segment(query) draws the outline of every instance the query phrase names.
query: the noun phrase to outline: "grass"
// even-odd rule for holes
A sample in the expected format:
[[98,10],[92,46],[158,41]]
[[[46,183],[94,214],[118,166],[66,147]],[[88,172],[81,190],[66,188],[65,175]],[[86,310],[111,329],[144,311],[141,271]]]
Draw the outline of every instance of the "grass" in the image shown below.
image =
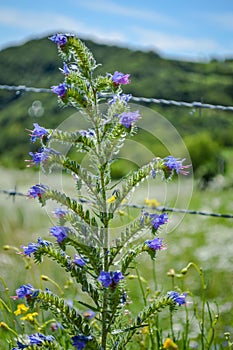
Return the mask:
[[[233,289],[232,284],[233,256],[232,223],[233,219],[227,219],[196,215],[174,213],[169,215],[170,221],[166,229],[161,230],[161,235],[164,239],[169,249],[159,252],[155,266],[148,264],[148,258],[143,255],[138,258],[138,274],[143,277],[143,287],[147,293],[156,284],[156,289],[164,291],[173,289],[174,285],[178,285],[184,290],[191,290],[198,305],[200,301],[202,291],[200,277],[195,269],[191,268],[185,277],[180,278],[180,271],[191,262],[202,268],[207,286],[206,296],[212,310],[216,310],[215,301],[218,305],[220,316],[216,329],[217,338],[224,344],[224,332],[233,333],[232,311],[233,307],[232,295]],[[6,249],[6,245],[18,248],[20,251],[20,246],[37,240],[38,236],[49,240],[49,229],[53,224],[53,218],[51,214],[52,206],[47,209],[42,209],[37,201],[16,197],[14,202],[7,194],[2,193],[0,199],[0,246],[1,276],[7,283],[10,295],[14,295],[15,290],[19,285],[31,282],[35,285],[43,284],[43,288],[48,287],[59,293],[58,288],[50,282],[40,280],[40,274],[46,274],[60,285],[67,296],[74,292],[69,281],[52,262],[46,260],[40,267],[30,265],[29,261],[18,256],[13,248]],[[180,184],[176,181],[164,185],[158,180],[144,184],[143,188],[135,192],[130,201],[135,204],[143,204],[145,197],[155,198],[163,205],[174,206],[188,208],[189,198],[191,192],[190,209],[212,212],[233,213],[233,205],[227,189],[232,184],[230,175],[221,184],[217,183],[205,191],[198,191],[196,183],[192,192],[190,180],[185,180]],[[0,169],[1,189],[11,189],[16,183],[18,192],[26,193],[29,187],[41,181],[37,172],[29,170],[21,171]],[[132,271],[133,278],[128,282],[129,290],[129,295],[139,307],[129,307],[133,313],[137,313],[142,303],[135,271]],[[72,194],[72,184],[66,176],[58,177],[56,181],[70,194]],[[175,329],[179,329],[181,313],[179,311],[175,319]],[[132,209],[129,214],[134,218],[140,216],[140,210]],[[0,297],[4,299],[7,292],[1,282]],[[167,273],[175,270],[176,277],[172,277]],[[125,222],[118,221],[114,225],[121,226]],[[55,180],[41,179],[45,182]],[[140,338],[140,331],[137,336]]]

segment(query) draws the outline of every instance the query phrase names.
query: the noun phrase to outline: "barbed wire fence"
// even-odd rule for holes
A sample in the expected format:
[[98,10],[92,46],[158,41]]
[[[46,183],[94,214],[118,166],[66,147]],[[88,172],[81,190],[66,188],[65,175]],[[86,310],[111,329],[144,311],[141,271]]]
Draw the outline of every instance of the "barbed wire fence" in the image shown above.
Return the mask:
[[[161,104],[169,106],[185,107],[192,108],[196,108],[213,109],[225,111],[232,111],[233,113],[233,106],[228,106],[211,104],[194,101],[195,102],[175,101],[177,100],[159,99],[155,98],[139,97],[133,96],[132,95],[131,100],[137,102],[148,103]],[[29,86],[21,85],[16,86],[10,85],[0,85],[0,90],[16,91],[16,93],[24,92],[45,93],[52,93],[51,89],[47,88],[27,87]],[[105,97],[105,95],[102,96]]]
[[[233,219],[233,214],[229,214],[215,213],[203,211],[193,210],[184,209],[180,208],[173,208],[165,206],[154,206],[148,205],[126,204],[122,206],[124,207],[138,209],[142,210],[150,208],[151,209],[160,212],[171,212],[188,214],[195,215],[208,216],[218,218]],[[19,192],[15,189],[5,190],[1,190],[0,188],[0,193],[3,193],[8,195],[8,196],[13,198],[13,201],[15,201],[15,197],[18,196],[22,196],[26,198],[29,198],[28,194]],[[79,199],[80,203],[84,203],[88,204],[88,201],[84,199]]]
[[[172,106],[192,108],[208,109],[226,111],[233,111],[233,106],[228,106],[211,104],[194,101],[195,102],[178,101],[174,100],[153,98],[142,97],[132,96],[131,99],[132,101],[152,104],[159,104],[163,105]],[[156,211],[161,212],[171,212],[188,214],[195,215],[207,216],[211,217],[229,219],[233,219],[233,214],[229,214],[208,212],[195,210],[191,210],[179,208],[174,208],[163,206],[158,206],[154,207],[142,205],[130,204],[129,203],[128,207],[139,209],[141,210],[150,208]],[[11,85],[0,85],[0,90],[14,91],[18,94],[22,92],[45,93],[52,93],[52,90],[48,88],[31,87],[23,85],[17,85],[19,86]],[[14,199],[12,200],[15,201],[16,196],[28,197],[26,193],[17,192],[16,189],[10,190],[0,189],[0,193],[6,194]],[[109,97],[109,95],[104,95],[100,97]]]

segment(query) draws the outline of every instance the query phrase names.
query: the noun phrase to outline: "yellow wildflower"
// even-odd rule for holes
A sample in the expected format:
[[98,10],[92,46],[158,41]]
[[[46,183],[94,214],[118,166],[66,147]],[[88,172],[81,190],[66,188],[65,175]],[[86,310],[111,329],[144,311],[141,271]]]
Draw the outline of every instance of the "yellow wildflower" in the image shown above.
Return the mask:
[[28,311],[29,307],[28,307],[24,304],[19,304],[17,305],[17,309],[18,310],[14,311],[14,313],[17,317],[18,315],[26,313]]
[[149,328],[150,327],[147,326],[143,327],[141,331],[143,333],[141,334],[149,335]]
[[167,338],[164,343],[163,345],[163,349],[176,350],[178,350],[178,346],[169,338]]
[[25,316],[20,318],[22,320],[27,320],[31,322],[33,322],[35,317],[38,316],[38,313],[36,312],[32,313],[30,313],[26,315]]
[[146,198],[144,201],[145,204],[153,208],[157,207],[161,204],[155,199],[150,199]]
[[116,195],[112,195],[111,197],[107,199],[107,203],[110,203],[108,204],[115,202],[117,198],[117,196]]

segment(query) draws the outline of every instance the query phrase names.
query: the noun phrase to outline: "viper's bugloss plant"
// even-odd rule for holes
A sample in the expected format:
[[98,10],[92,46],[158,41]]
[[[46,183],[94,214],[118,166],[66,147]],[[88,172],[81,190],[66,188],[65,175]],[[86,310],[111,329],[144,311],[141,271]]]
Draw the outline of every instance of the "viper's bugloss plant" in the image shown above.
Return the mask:
[[[46,332],[46,327],[38,326],[38,332],[18,337],[16,349],[93,349],[97,350],[116,349],[121,350],[126,349],[140,330],[148,328],[151,335],[150,349],[154,349],[152,321],[165,307],[172,312],[185,307],[187,293],[174,290],[158,294],[152,293],[153,297],[136,316],[131,316],[129,326],[127,309],[128,297],[128,287],[127,282],[138,256],[142,254],[154,261],[159,251],[166,249],[164,239],[159,237],[160,232],[169,219],[167,213],[157,214],[152,211],[143,211],[139,217],[119,228],[119,234],[113,239],[109,234],[115,218],[127,207],[127,199],[130,193],[148,177],[156,180],[158,174],[162,174],[164,180],[171,178],[174,173],[186,174],[187,165],[183,165],[183,160],[170,156],[163,159],[155,158],[135,171],[131,172],[115,184],[112,180],[111,166],[126,139],[135,135],[137,121],[144,118],[138,110],[131,111],[128,103],[131,96],[122,92],[121,85],[130,84],[130,75],[117,71],[98,76],[95,71],[98,66],[92,54],[83,43],[75,35],[57,34],[49,38],[57,45],[59,53],[64,62],[62,70],[64,81],[60,84],[52,87],[52,92],[58,96],[59,103],[65,106],[72,106],[81,111],[82,117],[88,121],[89,128],[85,130],[77,128],[73,131],[53,130],[34,124],[34,129],[30,131],[31,142],[41,142],[37,153],[29,152],[32,159],[31,164],[42,165],[42,170],[50,172],[54,165],[59,166],[71,176],[71,181],[75,180],[77,194],[74,189],[72,198],[61,192],[44,184],[36,184],[29,189],[28,198],[37,199],[44,206],[48,200],[56,201],[59,207],[52,212],[59,223],[50,229],[51,242],[38,238],[38,242],[31,242],[23,246],[21,254],[28,259],[33,257],[36,263],[41,263],[44,257],[54,260],[88,297],[84,300],[68,303],[52,291],[35,288],[30,284],[21,285],[16,291],[15,300],[24,299],[24,304],[19,304],[16,309],[17,314],[30,310],[32,316],[24,319],[36,323],[35,316],[39,309],[50,310],[54,317],[52,330],[60,330],[59,334],[47,335],[40,332],[41,327]],[[93,172],[75,160],[53,148],[54,142],[73,146],[77,151],[88,155]],[[104,97],[108,100],[104,112],[100,107]],[[85,306],[88,311],[80,312],[76,304]],[[148,240],[139,241],[138,237],[147,234]],[[43,274],[42,280],[50,279]],[[163,347],[167,348],[168,340]],[[162,349],[163,341],[159,345]]]

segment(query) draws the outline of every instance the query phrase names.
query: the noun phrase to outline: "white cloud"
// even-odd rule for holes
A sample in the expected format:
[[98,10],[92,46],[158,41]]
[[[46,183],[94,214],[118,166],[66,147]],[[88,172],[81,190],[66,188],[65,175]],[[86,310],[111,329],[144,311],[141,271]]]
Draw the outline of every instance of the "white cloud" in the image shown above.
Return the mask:
[[[85,39],[91,39],[97,42],[124,46],[128,46],[141,49],[161,51],[165,55],[175,55],[180,57],[189,55],[198,58],[206,58],[215,53],[232,55],[232,50],[219,44],[216,40],[207,37],[195,38],[188,37],[188,35],[177,35],[173,32],[147,29],[139,24],[132,26],[132,22],[136,24],[136,21],[129,21],[123,25],[116,26],[116,29],[111,29],[107,31],[103,29],[101,21],[94,22],[90,25],[86,19],[78,20],[72,15],[70,16],[48,11],[44,12],[29,10],[24,10],[13,8],[0,8],[0,23],[3,33],[0,37],[0,45],[6,48],[6,41],[13,43],[17,40],[24,41],[32,37],[41,36],[61,31],[76,33],[81,37]],[[142,14],[143,18],[152,18],[154,14],[147,11],[141,12],[136,9],[132,10],[129,8],[114,4],[113,2],[107,3],[104,0],[99,3],[104,7],[106,11],[114,11],[119,14],[124,13],[125,17],[128,13],[135,18]],[[92,4],[92,0],[86,0],[87,7]],[[15,32],[15,36],[8,34],[8,28],[10,28],[9,33],[12,33],[12,28]],[[228,25],[230,26],[230,16]],[[219,16],[218,20],[223,17]]]
[[172,52],[182,53],[186,52],[188,53],[192,52],[197,54],[201,52],[213,52],[217,49],[219,49],[218,43],[211,39],[207,38],[195,39],[185,36],[177,35],[170,33],[170,34],[158,31],[148,30],[143,28],[133,27],[132,30],[137,38],[137,42],[146,47],[152,47],[155,49],[165,52],[174,51]]
[[110,30],[107,32],[99,28],[94,26],[92,27],[83,23],[82,21],[78,21],[68,16],[48,12],[44,13],[43,12],[25,11],[20,10],[11,8],[2,8],[0,12],[0,25],[7,26],[13,28],[17,30],[22,29],[27,32],[27,36],[31,36],[37,34],[46,33],[50,34],[54,32],[61,31],[76,33],[81,36],[88,38],[93,38],[93,40],[100,42],[116,43],[120,41],[124,41],[126,39],[124,34],[119,31]]
[[95,1],[91,0],[79,1],[75,0],[77,1],[73,1],[73,5],[78,5],[89,9],[89,10],[121,16],[141,20],[150,21],[156,24],[156,23],[170,25],[177,25],[178,21],[174,20],[174,18],[163,14],[159,12],[152,11],[141,8],[136,8],[133,3],[129,6],[124,6],[112,1],[108,0]]

